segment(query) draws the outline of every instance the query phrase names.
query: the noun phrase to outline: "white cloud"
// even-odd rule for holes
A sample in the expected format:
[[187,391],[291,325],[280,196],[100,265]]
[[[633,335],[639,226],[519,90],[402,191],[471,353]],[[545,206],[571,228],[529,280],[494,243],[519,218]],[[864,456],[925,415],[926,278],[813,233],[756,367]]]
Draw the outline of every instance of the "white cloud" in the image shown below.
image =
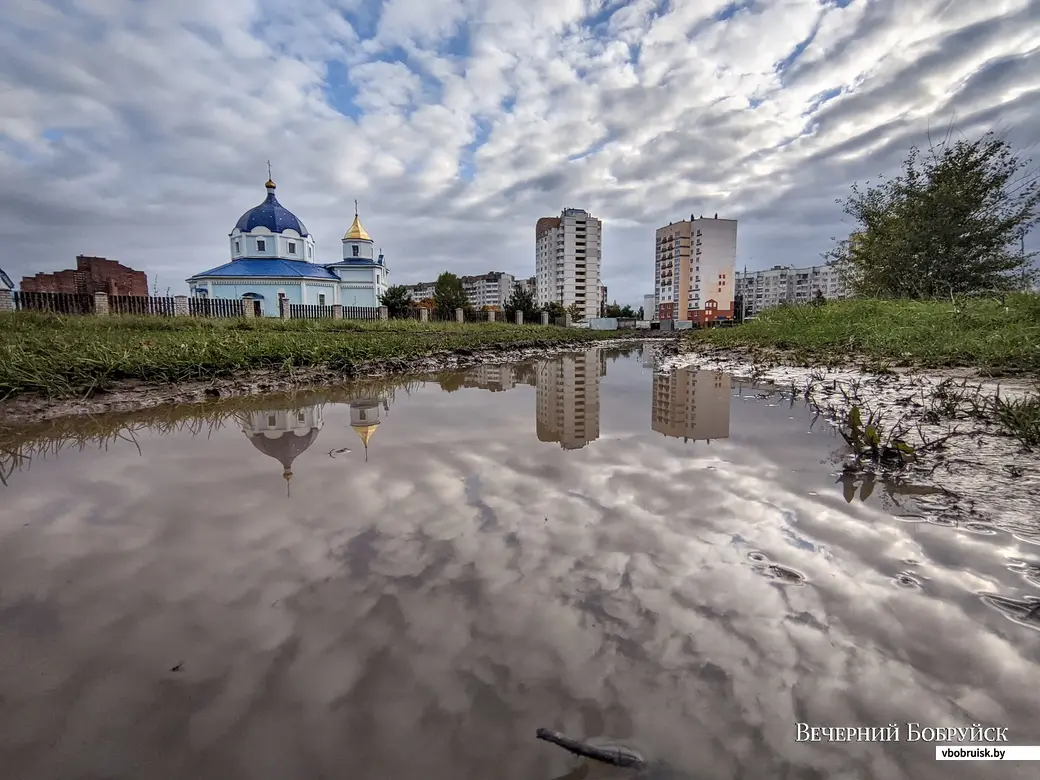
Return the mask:
[[0,263],[13,276],[70,266],[76,253],[106,255],[159,276],[159,286],[181,289],[186,275],[226,260],[226,233],[239,215],[261,199],[266,159],[272,159],[281,199],[316,233],[319,257],[333,259],[356,197],[366,225],[387,254],[395,282],[428,280],[441,270],[533,272],[533,222],[566,206],[584,206],[606,221],[604,282],[634,299],[652,288],[652,230],[691,213],[716,213],[741,219],[739,256],[752,267],[814,261],[844,229],[834,200],[854,181],[893,169],[908,146],[954,117],[966,134],[1003,122],[1023,147],[1038,140],[1037,89],[1029,74],[1040,69],[1040,10],[1028,0],[899,3],[854,1],[842,8],[809,0],[778,0],[748,4],[581,0],[388,0],[306,0],[288,5],[267,0],[161,3],[37,0],[11,9],[0,32],[0,224],[7,246]]

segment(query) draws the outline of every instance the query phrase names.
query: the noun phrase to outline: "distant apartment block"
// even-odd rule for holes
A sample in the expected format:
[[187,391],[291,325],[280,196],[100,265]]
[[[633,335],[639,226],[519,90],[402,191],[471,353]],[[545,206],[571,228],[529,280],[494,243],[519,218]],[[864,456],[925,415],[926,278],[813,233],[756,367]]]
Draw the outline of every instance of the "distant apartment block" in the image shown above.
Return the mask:
[[554,301],[567,309],[576,304],[586,320],[597,317],[600,310],[600,285],[602,242],[602,222],[583,209],[565,208],[558,217],[544,217],[537,220],[535,257],[536,277],[536,302],[540,307]]
[[605,316],[605,308],[608,303],[608,289],[606,285],[600,285],[599,292],[599,302],[600,300],[598,316],[603,317]]
[[737,292],[741,294],[745,317],[752,317],[764,310],[784,304],[799,304],[811,302],[819,291],[825,299],[841,299],[851,294],[851,288],[844,276],[834,264],[797,268],[778,265],[766,270],[736,274]]
[[651,425],[653,430],[666,436],[696,441],[725,438],[729,437],[731,393],[730,379],[728,375],[715,372],[684,368],[665,374],[655,374],[653,378]]
[[717,214],[712,218],[694,218],[672,223],[656,231],[655,261],[655,298],[658,319],[690,320],[701,325],[711,321],[732,319],[733,311],[736,254],[737,220],[718,219]]
[[645,321],[651,321],[656,319],[656,294],[647,294],[643,296],[643,314],[642,319]]
[[516,284],[533,297],[537,297],[537,277],[535,276],[516,280]]
[[24,292],[69,293],[89,294],[101,292],[116,295],[149,296],[148,286],[146,274],[105,258],[79,255],[76,259],[76,268],[63,270],[52,273],[38,273],[30,277],[23,277],[19,288]]
[[[497,271],[493,271],[485,274],[474,276],[463,276],[459,277],[469,301],[475,308],[480,309],[486,306],[495,306],[503,308],[511,293],[515,282],[513,275]],[[413,301],[417,302],[429,298],[433,298],[435,290],[435,282],[422,282],[411,285],[404,285],[411,295]]]
[[537,368],[536,397],[536,428],[538,440],[545,442],[557,442],[565,449],[579,449],[599,438],[600,394],[601,375],[605,373],[604,355],[595,351],[577,355],[567,355],[555,360],[541,362]]

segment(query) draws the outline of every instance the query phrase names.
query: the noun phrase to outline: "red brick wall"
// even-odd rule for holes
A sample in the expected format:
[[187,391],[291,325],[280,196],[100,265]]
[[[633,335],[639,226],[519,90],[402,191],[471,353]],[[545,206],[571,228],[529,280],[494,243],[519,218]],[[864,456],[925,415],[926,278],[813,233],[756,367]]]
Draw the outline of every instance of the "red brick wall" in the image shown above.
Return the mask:
[[64,270],[53,273],[39,273],[32,277],[23,277],[20,284],[21,290],[27,292],[87,293],[104,292],[111,294],[142,296],[149,295],[146,274],[102,257],[77,256],[77,268]]

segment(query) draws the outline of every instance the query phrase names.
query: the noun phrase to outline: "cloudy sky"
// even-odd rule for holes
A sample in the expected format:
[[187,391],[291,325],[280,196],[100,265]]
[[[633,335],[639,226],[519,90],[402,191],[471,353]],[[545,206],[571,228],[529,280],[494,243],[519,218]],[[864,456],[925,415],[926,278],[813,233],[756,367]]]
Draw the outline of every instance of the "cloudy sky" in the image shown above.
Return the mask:
[[554,0],[25,0],[6,7],[0,39],[0,264],[11,276],[72,266],[76,253],[105,255],[146,271],[162,291],[185,292],[184,277],[228,260],[227,236],[240,214],[261,201],[270,158],[282,203],[301,218],[316,237],[319,260],[336,260],[357,197],[365,224],[387,256],[396,283],[430,280],[440,271],[533,273],[534,220],[569,206],[586,208],[605,222],[603,274],[612,298],[633,303],[652,288],[654,228],[695,213],[740,219],[738,262],[754,269],[777,263],[810,264],[848,229],[835,202],[853,182],[893,171],[907,148],[951,121],[966,136],[994,126],[1010,128],[1013,142],[1025,148],[1040,140],[1040,72],[1040,1],[1031,0]]

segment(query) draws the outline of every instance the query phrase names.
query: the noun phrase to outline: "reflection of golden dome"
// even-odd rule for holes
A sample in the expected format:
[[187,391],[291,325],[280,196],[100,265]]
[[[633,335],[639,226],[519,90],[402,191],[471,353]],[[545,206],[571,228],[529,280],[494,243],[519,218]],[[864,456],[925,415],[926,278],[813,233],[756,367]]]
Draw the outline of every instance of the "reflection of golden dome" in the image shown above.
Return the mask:
[[273,180],[270,179],[266,181],[265,187],[271,189],[275,189],[276,187],[275,182],[274,184]]
[[370,440],[379,422],[377,422],[364,425],[353,425],[351,426],[357,433],[361,439],[364,445],[367,449]]
[[353,239],[372,241],[370,236],[360,223],[358,214],[356,214],[351,226],[344,236],[344,240]]

